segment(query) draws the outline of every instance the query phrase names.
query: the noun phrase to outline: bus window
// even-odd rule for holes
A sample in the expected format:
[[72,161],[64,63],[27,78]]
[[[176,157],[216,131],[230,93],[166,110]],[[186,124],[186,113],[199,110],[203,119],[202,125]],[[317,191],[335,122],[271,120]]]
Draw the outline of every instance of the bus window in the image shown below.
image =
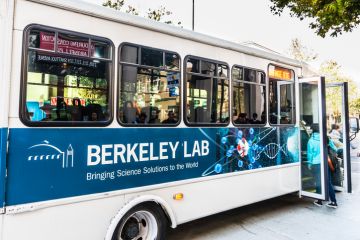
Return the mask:
[[271,65],[270,64],[269,69],[269,118],[270,124],[274,125],[287,124],[295,124],[295,98],[294,94],[295,90],[294,73],[292,70],[287,69]]
[[136,125],[145,126],[174,126],[179,123],[180,105],[180,58],[178,54],[162,50],[129,44],[126,44],[121,47],[120,60],[120,85],[118,118],[120,123],[126,126],[132,126]]
[[233,123],[236,125],[245,124],[259,124],[264,125],[266,122],[266,99],[265,97],[266,93],[265,74],[259,71],[251,69],[235,66],[232,70],[232,79],[233,93],[232,97],[233,101]]
[[186,78],[186,122],[191,125],[222,124],[229,124],[229,90],[228,67],[227,65],[211,60],[207,61],[194,57],[188,57],[186,60],[187,71]]
[[90,38],[82,34],[69,33],[64,33],[59,30],[49,31],[40,27],[32,27],[27,31],[26,66],[26,71],[22,96],[23,96],[21,116],[23,121],[27,124],[34,125],[77,125],[88,124],[95,121],[105,123],[110,121],[111,113],[111,88],[110,75],[112,62],[111,57],[112,46],[110,42],[106,40]]

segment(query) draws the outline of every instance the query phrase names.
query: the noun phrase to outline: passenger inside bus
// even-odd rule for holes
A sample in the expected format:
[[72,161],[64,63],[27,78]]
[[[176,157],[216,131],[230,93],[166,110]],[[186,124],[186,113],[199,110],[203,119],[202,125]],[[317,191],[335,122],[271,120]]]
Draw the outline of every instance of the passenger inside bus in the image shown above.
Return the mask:
[[239,117],[234,121],[236,125],[237,124],[247,124],[248,122],[247,117],[246,119],[247,115],[246,113],[241,113],[237,116]]
[[141,112],[137,120],[136,119],[136,123],[143,124],[147,123],[146,122],[147,117],[146,113],[142,112]]
[[159,124],[161,123],[159,119],[159,115],[160,111],[158,108],[153,108],[150,112],[150,118],[148,122],[150,124]]
[[86,108],[87,117],[88,121],[103,121],[105,120],[105,116],[102,109],[101,105],[99,104],[92,103],[87,105]]
[[137,109],[134,107],[132,102],[130,101],[126,101],[123,108],[123,111],[119,113],[123,114],[122,118],[124,123],[132,123],[136,122],[137,114]]
[[258,114],[257,113],[253,113],[252,118],[249,122],[253,124],[259,124],[262,122],[258,120]]
[[331,129],[329,132],[328,136],[331,141],[335,146],[338,150],[339,149],[337,153],[342,159],[343,151],[342,153],[343,145],[342,133],[340,130],[340,126],[337,124],[333,124],[331,125]]
[[71,120],[74,121],[83,121],[83,111],[84,111],[79,98],[74,98],[72,101],[72,106],[70,112],[71,110]]
[[163,121],[162,123],[169,124],[174,124],[178,122],[178,121],[175,117],[175,115],[173,111],[168,111],[168,118]]

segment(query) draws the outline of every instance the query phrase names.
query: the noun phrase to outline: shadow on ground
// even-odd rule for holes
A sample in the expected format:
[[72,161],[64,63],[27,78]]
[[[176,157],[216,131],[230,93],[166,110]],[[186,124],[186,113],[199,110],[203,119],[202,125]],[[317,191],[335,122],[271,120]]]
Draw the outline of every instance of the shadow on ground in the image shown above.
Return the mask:
[[360,240],[360,158],[356,156],[357,150],[353,150],[352,155],[352,171],[353,193],[337,193],[337,197],[339,206],[338,209],[331,209],[325,206],[321,207],[314,206],[312,199],[304,198],[299,198],[297,194],[291,194],[235,209],[181,225],[174,229],[169,229],[168,236],[168,240],[222,240],[235,239],[258,240],[317,240],[321,239],[334,240]]

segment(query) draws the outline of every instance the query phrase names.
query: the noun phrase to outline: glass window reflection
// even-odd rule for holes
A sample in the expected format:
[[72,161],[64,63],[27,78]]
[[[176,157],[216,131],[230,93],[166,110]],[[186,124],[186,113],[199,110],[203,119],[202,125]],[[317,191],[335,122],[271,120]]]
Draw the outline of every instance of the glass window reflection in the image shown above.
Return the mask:
[[265,83],[262,83],[262,79],[265,79],[265,73],[256,70],[240,67],[233,67],[232,73],[233,79],[233,93],[232,97],[233,101],[233,123],[236,125],[250,124],[248,125],[259,124],[264,125],[266,122],[266,87]]
[[136,47],[141,50],[141,64],[131,65],[127,64],[129,57],[127,54],[134,54],[134,50],[129,51],[128,45],[123,45],[120,59],[121,73],[119,107],[119,121],[125,125],[145,125],[150,126],[171,125],[175,125],[179,122],[180,106],[180,58],[177,54],[160,50],[152,49],[141,46]]
[[[189,73],[187,75],[186,94],[186,119],[189,124],[225,124],[229,122],[229,80],[227,79],[228,73],[228,66],[214,62],[197,59],[192,57],[187,59],[187,64]],[[197,74],[196,72],[199,65],[201,66],[201,74]]]
[[[60,121],[64,125],[76,123],[83,123],[92,121],[101,122],[105,122],[110,120],[111,113],[110,100],[110,85],[111,61],[95,59],[94,52],[98,51],[100,58],[111,57],[111,44],[105,41],[97,40],[91,41],[91,39],[82,35],[45,31],[36,28],[29,31],[29,38],[27,54],[27,73],[26,75],[24,105],[22,117],[25,121],[58,125],[56,124]],[[54,42],[57,41],[57,48],[54,49]],[[45,50],[53,50],[55,52],[43,51]],[[39,36],[33,39],[32,36]]]

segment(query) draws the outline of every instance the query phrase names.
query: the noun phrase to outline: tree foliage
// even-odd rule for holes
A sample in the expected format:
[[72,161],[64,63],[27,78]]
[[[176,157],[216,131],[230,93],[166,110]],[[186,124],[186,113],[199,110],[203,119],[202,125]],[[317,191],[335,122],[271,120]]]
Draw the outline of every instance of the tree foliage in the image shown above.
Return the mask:
[[358,117],[360,114],[360,97],[359,97],[355,99],[349,103],[349,109],[350,109],[349,111],[352,116],[354,116]]
[[[350,113],[359,115],[360,111],[360,96],[358,93],[358,88],[356,83],[350,78],[346,76],[342,73],[342,68],[337,62],[333,60],[329,60],[322,63],[318,72],[319,75],[325,76],[326,83],[331,83],[348,82],[348,89],[349,111]],[[299,39],[293,39],[290,46],[289,51],[290,55],[297,60],[309,63],[311,61],[316,59],[318,55],[312,50],[303,45]],[[339,104],[342,100],[341,89],[338,87],[330,87],[326,89],[327,108],[326,110],[328,114],[332,114],[339,117],[341,110],[341,105]]]
[[308,48],[304,45],[301,42],[298,38],[296,38],[291,40],[291,45],[289,49],[289,54],[297,60],[300,61],[309,63],[307,62],[309,62],[317,59],[318,55],[318,54],[315,53],[314,50]]
[[[321,75],[325,76],[326,83],[331,83],[348,82],[348,92],[349,108],[349,112],[353,114],[358,113],[360,109],[358,105],[359,99],[358,89],[356,83],[350,78],[344,75],[341,70],[341,66],[335,61],[331,60],[325,62],[321,65],[320,70]],[[335,116],[339,114],[341,106],[339,104],[342,100],[342,93],[340,87],[330,87],[326,89],[327,107],[327,111],[335,115]]]
[[102,5],[106,7],[112,8],[112,9],[120,11],[124,5],[125,3],[125,1],[123,0],[114,0],[116,1],[110,0],[106,0]]
[[[157,9],[151,9],[149,8],[145,16],[143,17],[146,17],[155,21],[163,22],[167,24],[174,24],[172,20],[167,20],[166,17],[171,16],[172,12],[167,10],[165,7],[161,6]],[[111,8],[115,10],[122,11],[124,11],[123,8],[125,5],[125,0],[105,0],[103,4],[103,6]],[[129,13],[135,15],[139,15],[139,11],[134,7],[130,5],[126,6],[129,7],[124,12]],[[181,26],[181,21],[177,22],[177,25]]]
[[291,17],[297,17],[301,20],[307,18],[311,18],[310,28],[315,30],[316,34],[324,38],[328,32],[333,38],[344,32],[351,32],[360,22],[360,0],[270,0],[272,3],[271,10],[274,15],[281,15],[285,9],[289,9]]

